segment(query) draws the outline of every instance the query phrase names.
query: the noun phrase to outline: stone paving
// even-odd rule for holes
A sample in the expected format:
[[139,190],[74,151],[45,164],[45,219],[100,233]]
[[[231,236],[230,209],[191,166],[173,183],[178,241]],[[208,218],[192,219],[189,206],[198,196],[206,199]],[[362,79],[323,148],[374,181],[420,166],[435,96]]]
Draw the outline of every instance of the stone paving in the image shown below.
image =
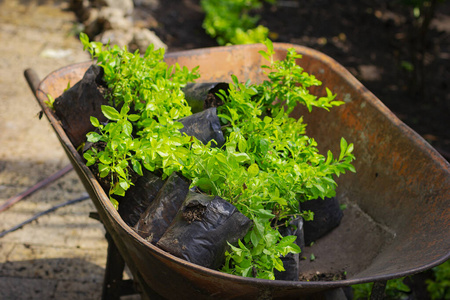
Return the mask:
[[[38,115],[40,109],[23,76],[23,70],[33,68],[41,79],[52,71],[69,64],[89,60],[88,54],[82,51],[82,46],[72,32],[75,27],[75,15],[67,9],[67,1],[47,0],[0,0],[0,170],[0,204],[69,164],[70,163],[46,119],[39,120]],[[0,238],[0,299],[100,299],[107,247],[102,224],[87,215],[96,209],[89,199],[82,202],[61,208],[36,220],[20,229]],[[19,202],[8,210],[0,213],[0,232],[10,228],[40,212],[63,202],[86,195],[84,188],[73,170],[60,179]]]

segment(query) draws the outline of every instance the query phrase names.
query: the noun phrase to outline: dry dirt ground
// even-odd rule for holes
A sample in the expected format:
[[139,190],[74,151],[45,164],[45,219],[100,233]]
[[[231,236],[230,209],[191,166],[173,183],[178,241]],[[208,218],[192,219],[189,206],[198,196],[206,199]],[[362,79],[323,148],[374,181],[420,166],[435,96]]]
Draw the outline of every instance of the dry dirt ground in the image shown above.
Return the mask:
[[[69,162],[47,120],[37,118],[40,109],[23,76],[23,71],[27,68],[34,68],[41,78],[52,71],[69,64],[88,60],[89,56],[83,52],[79,42],[70,32],[75,21],[74,13],[66,10],[64,1],[0,0],[0,146],[0,204],[69,164]],[[96,211],[91,201],[86,201],[62,208],[51,214],[46,215],[16,231],[0,238],[0,299],[100,299],[106,256],[106,244],[103,227],[99,222],[89,218],[89,212]],[[10,228],[38,213],[63,202],[85,195],[85,190],[74,171],[18,203],[8,210],[0,213],[0,232]]]

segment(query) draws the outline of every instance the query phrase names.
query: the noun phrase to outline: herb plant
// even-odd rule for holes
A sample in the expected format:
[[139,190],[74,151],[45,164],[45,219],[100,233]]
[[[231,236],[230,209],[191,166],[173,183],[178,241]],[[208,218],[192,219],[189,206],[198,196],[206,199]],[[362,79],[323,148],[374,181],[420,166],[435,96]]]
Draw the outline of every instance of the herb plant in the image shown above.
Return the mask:
[[[386,299],[398,300],[405,299],[409,299],[409,294],[412,290],[404,283],[405,277],[389,280],[388,279],[385,291],[385,295]],[[373,285],[375,283],[371,282],[372,283],[366,283],[354,285],[352,287],[354,299],[357,300],[370,299]]]
[[163,50],[155,50],[150,46],[142,58],[137,51],[133,54],[119,48],[88,41],[86,36],[82,34],[81,39],[85,47],[103,68],[105,72],[104,78],[109,88],[110,106],[103,106],[102,111],[110,122],[103,124],[91,117],[92,124],[99,130],[88,134],[87,141],[104,144],[101,148],[93,147],[84,154],[88,166],[97,164],[100,178],[109,178],[111,187],[109,193],[111,201],[117,206],[116,195],[122,196],[133,183],[132,174],[142,175],[143,168],[153,171],[160,170],[165,178],[175,171],[192,180],[192,185],[206,193],[219,196],[233,204],[245,215],[253,221],[253,225],[245,237],[235,245],[230,245],[222,271],[241,276],[274,279],[274,270],[284,271],[280,256],[301,252],[293,236],[282,236],[278,230],[279,226],[287,226],[292,218],[301,216],[307,219],[312,218],[312,213],[300,211],[300,203],[307,200],[334,196],[336,184],[332,176],[355,170],[351,164],[353,145],[341,139],[341,153],[336,159],[330,151],[324,156],[318,153],[316,141],[305,135],[305,125],[302,120],[292,119],[289,114],[298,103],[302,103],[310,110],[314,107],[328,109],[342,104],[328,89],[326,97],[318,97],[310,94],[308,88],[322,84],[315,77],[306,73],[296,62],[301,56],[290,48],[284,61],[274,61],[273,44],[266,40],[267,51],[261,51],[261,55],[268,60],[268,65],[263,66],[269,79],[260,84],[242,83],[234,75],[227,95],[221,94],[224,105],[218,108],[226,140],[222,148],[211,147],[212,141],[205,145],[195,138],[179,133],[183,125],[175,120],[192,114],[181,90],[182,86],[198,77],[197,68],[191,71],[178,66],[168,67],[163,61]]
[[[450,261],[447,261],[442,264],[431,269],[433,275],[424,281],[428,294],[428,298],[433,300],[446,299],[450,299]],[[413,282],[416,275],[404,277],[388,280],[387,283],[385,292],[386,296],[386,299],[411,299],[414,294],[414,286],[409,286],[406,284],[408,281]],[[370,299],[373,283],[374,282],[362,284],[352,285],[353,295],[354,293],[354,299]]]
[[[268,35],[269,29],[261,25],[257,26],[260,16],[251,13],[262,6],[262,0],[202,0],[201,5],[206,15],[203,23],[203,27],[208,35],[216,39],[219,45],[234,44],[240,44],[261,43],[265,41]],[[266,1],[274,4],[275,0],[266,0]]]
[[191,114],[190,109],[180,89],[188,82],[198,78],[197,68],[191,71],[178,65],[169,68],[163,61],[164,49],[154,50],[153,45],[148,48],[144,56],[140,56],[139,51],[130,54],[126,48],[121,49],[117,46],[112,47],[96,42],[89,42],[87,35],[81,33],[80,38],[85,48],[104,70],[104,77],[109,89],[109,97],[111,106],[102,106],[102,112],[110,122],[101,125],[96,118],[91,118],[92,124],[100,131],[88,133],[87,140],[94,143],[102,142],[106,145],[102,151],[92,148],[84,154],[88,166],[98,163],[99,177],[109,177],[111,186],[109,193],[110,199],[117,208],[118,203],[114,195],[123,196],[132,183],[130,170],[142,176],[142,167],[152,171],[163,168],[167,175],[180,168],[178,158],[183,156],[187,149],[179,146],[188,144],[189,138],[181,135],[178,130],[182,127],[181,123],[173,121]]
[[432,300],[443,299],[450,299],[450,261],[447,261],[442,264],[432,269],[434,277],[435,278],[426,280],[427,290]]

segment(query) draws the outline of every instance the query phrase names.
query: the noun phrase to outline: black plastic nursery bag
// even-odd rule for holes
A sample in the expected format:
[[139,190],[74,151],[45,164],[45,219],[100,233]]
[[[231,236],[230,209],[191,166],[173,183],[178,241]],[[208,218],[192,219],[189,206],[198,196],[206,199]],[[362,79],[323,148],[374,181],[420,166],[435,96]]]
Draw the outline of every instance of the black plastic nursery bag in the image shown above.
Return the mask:
[[336,197],[331,198],[320,199],[306,201],[301,204],[302,210],[309,210],[314,212],[314,219],[311,221],[304,221],[304,234],[306,246],[313,242],[317,240],[329,232],[340,224],[343,214],[338,201]]
[[139,220],[141,215],[156,197],[164,182],[160,177],[147,170],[144,170],[144,174],[138,178],[134,185],[127,191],[124,197],[120,200],[119,207],[119,213],[124,221],[130,226],[135,226]]
[[211,143],[211,147],[221,147],[225,143],[225,139],[222,132],[221,127],[220,121],[217,115],[217,111],[215,107],[213,107],[178,120],[180,122],[184,125],[184,128],[180,129],[180,132],[185,133],[189,136],[194,136],[204,144],[206,144],[210,141],[215,140]]
[[137,233],[142,237],[153,243],[156,243],[164,233],[171,223],[181,206],[189,190],[190,183],[188,179],[174,172],[168,178],[158,193],[156,197],[150,204],[141,216],[134,228]]
[[[284,257],[281,257],[285,271],[281,272],[275,270],[274,272],[276,280],[284,280],[295,281],[299,280],[300,271],[299,266],[300,253],[290,253]],[[302,217],[298,217],[291,220],[288,226],[283,226],[279,228],[279,232],[280,232],[282,236],[290,236],[292,235],[297,237],[295,243],[303,250],[305,246],[304,235],[304,222]]]
[[185,98],[190,106],[193,113],[196,113],[208,108],[213,107],[219,106],[223,104],[222,100],[216,95],[221,90],[228,92],[229,84],[222,82],[212,82],[208,83],[189,83],[182,89],[185,94]]
[[218,196],[214,197],[190,191],[184,203],[173,222],[156,245],[174,255],[196,264],[213,269],[217,269],[223,262],[224,258],[224,254],[228,246],[227,241],[232,244],[244,237],[251,225],[251,221],[237,210],[233,205]]
[[102,122],[107,121],[101,110],[101,105],[108,105],[108,101],[104,97],[102,92],[105,88],[103,80],[103,68],[93,64],[85,73],[82,79],[63,93],[60,97],[56,98],[54,104],[55,113],[61,121],[62,126],[71,141],[76,148],[86,141],[86,134],[96,128],[90,123],[90,117],[94,116]]

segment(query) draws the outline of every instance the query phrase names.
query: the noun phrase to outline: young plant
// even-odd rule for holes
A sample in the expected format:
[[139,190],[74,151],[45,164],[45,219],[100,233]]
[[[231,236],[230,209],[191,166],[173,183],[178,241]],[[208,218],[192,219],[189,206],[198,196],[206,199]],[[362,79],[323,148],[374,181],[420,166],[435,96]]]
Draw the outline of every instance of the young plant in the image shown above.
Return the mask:
[[117,205],[114,195],[122,196],[133,183],[131,171],[142,176],[142,167],[152,171],[158,170],[168,177],[175,170],[192,181],[192,185],[206,193],[219,196],[233,204],[245,215],[253,221],[253,225],[245,237],[235,245],[230,245],[222,271],[241,276],[274,279],[274,270],[283,271],[282,256],[300,251],[293,236],[283,237],[278,230],[280,226],[288,226],[291,219],[300,216],[310,220],[312,213],[300,211],[300,203],[308,200],[335,196],[336,183],[332,177],[355,169],[351,166],[353,145],[341,139],[341,152],[337,160],[329,151],[326,157],[318,153],[317,143],[306,135],[304,121],[291,118],[289,114],[298,103],[305,104],[310,111],[313,107],[330,108],[344,103],[334,100],[335,96],[327,89],[327,96],[318,98],[309,93],[308,88],[322,83],[294,63],[300,57],[293,49],[289,49],[286,59],[280,62],[273,59],[273,44],[266,40],[267,51],[260,52],[270,62],[266,67],[268,79],[260,84],[242,83],[233,75],[227,97],[222,94],[224,105],[218,108],[219,116],[223,122],[226,141],[222,148],[212,148],[210,143],[205,145],[195,138],[179,133],[183,125],[175,120],[191,114],[180,88],[188,81],[198,77],[195,72],[180,67],[168,68],[162,60],[162,54],[150,47],[142,59],[138,52],[131,54],[116,47],[103,46],[83,38],[82,42],[105,71],[104,79],[108,83],[111,106],[101,107],[109,122],[101,125],[96,118],[90,119],[99,132],[88,134],[88,141],[102,144],[101,150],[93,147],[84,154],[88,166],[97,164],[100,177],[109,178],[111,187],[109,194],[112,202]]
[[294,64],[299,56],[293,49],[289,49],[286,59],[280,62],[273,62],[273,44],[266,40],[267,51],[261,54],[271,63],[266,67],[269,80],[257,85],[239,83],[238,79],[234,76],[227,100],[224,98],[224,105],[219,108],[220,116],[229,125],[226,129],[226,144],[227,156],[220,160],[229,162],[230,158],[239,159],[242,167],[231,175],[229,179],[215,173],[218,168],[213,168],[209,174],[209,178],[223,178],[223,191],[231,191],[225,197],[253,221],[254,225],[243,240],[226,253],[227,261],[222,271],[238,275],[270,279],[274,279],[273,270],[284,271],[280,257],[290,253],[298,253],[300,249],[294,242],[296,237],[282,237],[278,230],[278,225],[287,225],[292,218],[301,216],[308,220],[312,217],[310,213],[300,211],[300,203],[308,200],[335,196],[336,183],[332,177],[348,170],[355,171],[351,163],[353,146],[341,138],[341,152],[337,160],[329,151],[326,158],[318,153],[316,142],[305,135],[305,125],[301,120],[290,119],[289,114],[298,103],[304,104],[310,109],[314,106],[327,109],[344,103],[336,100],[329,90],[326,97],[318,98],[309,94],[307,88],[313,85],[321,85],[319,81]]
[[54,109],[54,105],[55,99],[49,94],[47,94],[47,99],[49,100],[43,102],[48,106],[46,107],[49,107],[50,109]]
[[[262,1],[258,0],[202,0],[201,5],[206,15],[203,23],[203,27],[208,35],[216,39],[219,45],[261,43],[265,41],[269,32],[268,28],[257,24],[260,18],[258,15],[251,14],[251,12],[262,6]],[[266,1],[274,4],[275,0],[266,0]]]
[[435,267],[432,269],[434,277],[435,278],[426,280],[427,290],[432,300],[443,299],[450,299],[450,261],[446,261],[446,262],[440,265]]
[[87,141],[94,143],[103,142],[104,148],[99,151],[94,146],[84,154],[88,166],[97,163],[98,170],[100,179],[109,176],[110,189],[109,192],[110,199],[116,208],[118,207],[118,202],[112,195],[124,196],[125,192],[132,184],[129,171],[129,167],[130,163],[137,174],[142,176],[143,174],[140,163],[136,160],[136,154],[139,144],[135,142],[132,136],[133,126],[130,122],[139,120],[140,116],[135,114],[128,115],[129,105],[123,105],[119,113],[113,106],[102,106],[102,112],[111,122],[104,125],[99,122],[97,118],[91,116],[91,123],[99,130],[100,134],[96,132],[92,132],[87,135]]
[[103,178],[109,177],[110,186],[109,195],[114,205],[119,205],[114,195],[123,196],[126,190],[133,184],[130,173],[131,169],[140,176],[144,167],[152,171],[162,167],[168,176],[172,170],[176,170],[179,163],[177,154],[182,156],[188,150],[178,149],[177,146],[186,144],[189,139],[180,135],[178,130],[183,126],[174,120],[190,115],[191,111],[180,89],[187,83],[198,77],[197,68],[191,71],[186,68],[181,68],[178,64],[169,68],[163,60],[164,49],[154,50],[153,45],[149,47],[143,57],[137,51],[133,54],[116,46],[112,47],[96,42],[90,42],[86,34],[81,34],[80,38],[85,48],[104,70],[103,78],[107,84],[110,106],[102,106],[102,112],[110,122],[101,125],[96,118],[91,118],[92,124],[97,128],[98,132],[89,133],[87,137],[88,142],[96,143],[100,141],[104,145],[103,149],[90,148],[84,155],[88,166],[98,164],[99,176]]

